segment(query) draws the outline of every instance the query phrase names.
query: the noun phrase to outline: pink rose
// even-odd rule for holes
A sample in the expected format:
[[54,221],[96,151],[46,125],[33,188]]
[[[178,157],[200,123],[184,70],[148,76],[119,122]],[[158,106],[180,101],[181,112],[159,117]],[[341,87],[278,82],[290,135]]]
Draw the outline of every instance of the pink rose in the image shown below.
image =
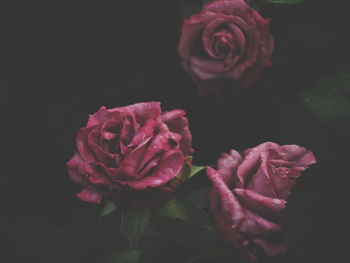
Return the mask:
[[156,102],[134,104],[129,106],[110,109],[103,107],[97,112],[90,115],[86,125],[79,130],[77,137],[77,147],[78,151],[67,164],[68,174],[73,181],[83,186],[83,190],[76,195],[81,199],[88,202],[100,203],[103,197],[121,206],[129,208],[137,208],[150,206],[163,201],[170,197],[177,183],[175,178],[181,171],[184,165],[185,157],[193,153],[191,142],[192,138],[188,125],[188,121],[183,110],[175,110],[167,112],[161,112],[160,103]]
[[308,166],[317,163],[314,154],[302,147],[295,145],[288,145],[280,146],[271,142],[267,142],[256,147],[245,151],[243,156],[233,150],[221,157],[218,162],[218,171],[208,167],[207,174],[214,186],[210,192],[210,208],[215,223],[219,231],[226,240],[244,253],[246,257],[252,261],[256,261],[258,253],[262,252],[268,256],[276,256],[286,252],[287,246],[283,230],[280,223],[286,205],[286,201],[296,180]]
[[270,65],[269,59],[273,51],[274,43],[270,32],[269,21],[263,18],[243,0],[219,0],[210,3],[203,8],[201,12],[192,16],[187,20],[185,20],[183,25],[178,50],[184,68],[196,84],[199,94],[204,95],[209,95],[225,87],[236,88],[245,88],[251,86],[259,79],[266,67]]

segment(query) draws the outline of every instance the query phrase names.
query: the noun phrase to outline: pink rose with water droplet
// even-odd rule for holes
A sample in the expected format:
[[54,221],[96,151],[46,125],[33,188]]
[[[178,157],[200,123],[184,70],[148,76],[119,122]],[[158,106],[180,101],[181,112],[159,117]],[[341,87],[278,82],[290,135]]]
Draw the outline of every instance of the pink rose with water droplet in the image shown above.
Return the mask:
[[177,176],[184,167],[186,156],[192,155],[193,151],[191,145],[192,137],[188,125],[188,121],[183,110],[177,110],[162,112],[159,102],[136,103],[129,106],[110,109],[103,107],[97,112],[90,115],[86,125],[79,130],[77,137],[77,147],[78,151],[67,164],[69,177],[75,182],[81,185],[84,189],[76,195],[84,201],[98,203],[104,198],[111,201],[120,206],[130,209],[148,207],[166,201],[172,194],[178,184]]
[[218,0],[205,5],[200,13],[193,15],[183,23],[178,49],[182,65],[185,70],[194,81],[200,95],[210,95],[222,89],[232,89],[247,88],[255,84],[257,80],[261,78],[266,68],[271,65],[269,60],[274,48],[274,42],[271,35],[270,30],[269,20],[262,18],[260,14],[250,7],[246,0]]
[[287,252],[287,245],[284,231],[280,223],[287,203],[286,201],[289,196],[297,178],[301,176],[303,171],[316,162],[316,158],[312,152],[297,145],[285,145],[281,146],[275,143],[267,142],[245,151],[242,155],[233,149],[218,160],[218,170],[208,167],[207,174],[213,184],[209,198],[211,212],[217,228],[224,238],[236,248],[242,251],[246,257],[252,261],[256,261],[260,253],[270,256],[276,256]]

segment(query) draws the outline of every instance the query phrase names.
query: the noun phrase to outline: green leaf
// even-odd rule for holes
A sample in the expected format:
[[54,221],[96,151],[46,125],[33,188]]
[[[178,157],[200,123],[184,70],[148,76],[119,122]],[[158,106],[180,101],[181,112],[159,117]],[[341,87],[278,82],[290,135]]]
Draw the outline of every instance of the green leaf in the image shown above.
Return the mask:
[[172,219],[178,219],[183,220],[187,222],[191,222],[189,221],[189,217],[187,209],[182,203],[175,199],[171,199],[166,203],[157,211],[160,216],[163,216]]
[[187,205],[191,205],[197,207],[207,207],[208,205],[207,195],[211,187],[207,186],[205,187],[191,191],[190,193],[185,196],[182,197],[182,199],[186,204]]
[[200,172],[206,168],[206,166],[194,166],[193,164],[192,169],[192,170],[188,178],[190,178]]
[[125,247],[125,241],[121,237],[120,229],[121,219],[121,212],[119,208],[118,210],[105,217],[96,225],[95,238],[95,247],[99,249],[106,249],[106,251],[114,251],[116,247],[120,247],[124,245]]
[[192,165],[192,157],[188,156],[187,156],[185,160],[185,165],[183,169],[176,177],[177,178],[184,182],[185,181],[186,181],[207,167],[205,166],[196,166]]
[[317,88],[311,89],[305,92],[301,96],[302,100],[308,110],[322,123],[341,130],[350,131],[350,74],[344,73],[336,74],[321,80]]
[[139,262],[140,255],[140,251],[131,249],[128,249],[124,250],[118,251],[112,254],[106,259],[105,263],[135,263]]
[[117,210],[117,208],[112,202],[108,202],[102,210],[99,216],[99,221],[103,219],[102,218],[109,215],[115,211]]
[[[186,249],[194,250],[198,252],[214,247],[212,246],[221,240],[208,215],[207,198],[208,188],[203,189],[194,190],[190,193],[176,198],[174,203],[170,206],[170,210],[172,205],[176,204],[176,208],[173,207],[175,211],[169,211],[170,215],[174,217],[179,216],[183,217],[186,220],[159,220],[158,225],[160,227],[163,236],[172,240],[176,246]],[[181,214],[179,215],[177,210],[178,208]]]
[[149,223],[150,217],[150,212],[149,208],[144,210],[138,210],[132,211],[122,210],[121,217],[120,231],[123,238],[128,244],[131,247],[135,247],[137,244],[139,240],[144,234],[146,230]]
[[298,4],[308,1],[306,0],[264,0],[264,2],[268,3],[283,4]]

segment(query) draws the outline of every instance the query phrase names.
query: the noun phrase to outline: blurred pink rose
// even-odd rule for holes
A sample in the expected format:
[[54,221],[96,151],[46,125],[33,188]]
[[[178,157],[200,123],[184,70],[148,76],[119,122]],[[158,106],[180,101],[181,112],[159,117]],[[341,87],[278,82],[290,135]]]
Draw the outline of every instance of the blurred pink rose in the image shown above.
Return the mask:
[[314,154],[302,147],[295,145],[288,145],[280,146],[271,142],[267,142],[256,147],[245,151],[243,156],[233,150],[221,157],[218,162],[218,171],[208,167],[207,174],[214,186],[210,192],[210,207],[214,221],[223,237],[235,247],[243,252],[248,259],[256,262],[258,253],[262,252],[268,256],[275,256],[287,252],[287,246],[283,230],[280,224],[281,217],[286,206],[286,201],[296,180],[308,166],[317,163]]
[[266,67],[271,65],[269,59],[275,46],[270,32],[269,21],[263,18],[243,0],[219,0],[210,3],[205,6],[200,13],[193,15],[187,20],[185,20],[182,29],[178,50],[184,68],[189,75],[194,81],[200,95],[209,95],[223,88],[245,88],[254,84],[262,75]]
[[156,102],[134,104],[129,106],[110,109],[103,107],[97,112],[89,116],[86,126],[80,129],[77,136],[77,147],[78,151],[67,164],[68,174],[73,181],[83,186],[83,190],[76,195],[84,201],[100,203],[103,197],[121,206],[128,208],[138,208],[151,206],[164,201],[171,196],[176,184],[174,182],[176,175],[180,173],[184,165],[185,157],[194,153],[190,143],[192,139],[188,125],[188,121],[183,110],[175,110],[167,112],[161,112],[160,103]]

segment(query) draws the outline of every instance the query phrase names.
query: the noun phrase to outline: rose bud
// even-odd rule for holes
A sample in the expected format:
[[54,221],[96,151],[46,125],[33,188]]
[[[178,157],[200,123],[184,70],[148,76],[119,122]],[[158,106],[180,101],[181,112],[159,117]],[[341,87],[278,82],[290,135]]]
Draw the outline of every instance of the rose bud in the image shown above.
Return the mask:
[[270,33],[269,20],[263,18],[243,0],[218,0],[205,5],[200,13],[193,15],[183,23],[178,49],[182,64],[185,70],[194,81],[200,95],[209,95],[218,91],[223,88],[246,88],[253,85],[262,75],[267,66],[271,65],[269,59],[272,53],[274,46],[274,42]]
[[90,115],[86,125],[79,130],[77,137],[77,147],[78,151],[67,164],[69,177],[75,182],[81,185],[84,189],[76,195],[83,201],[100,203],[103,198],[113,202],[119,206],[130,209],[146,208],[165,201],[171,196],[179,182],[176,177],[182,170],[185,164],[186,156],[192,155],[193,151],[191,144],[192,137],[188,125],[188,121],[183,110],[175,110],[161,113],[160,102],[148,102],[135,104],[129,106],[110,109],[103,107],[97,112]]
[[221,157],[218,161],[218,170],[207,167],[207,175],[213,183],[209,196],[210,209],[215,223],[223,238],[239,250],[251,261],[257,261],[258,255],[275,256],[285,253],[287,249],[286,237],[281,225],[281,221],[286,204],[287,199],[296,180],[308,166],[317,163],[314,154],[302,147],[295,145],[288,145],[280,146],[271,142],[267,142],[256,147],[245,151],[243,155],[233,150]]

